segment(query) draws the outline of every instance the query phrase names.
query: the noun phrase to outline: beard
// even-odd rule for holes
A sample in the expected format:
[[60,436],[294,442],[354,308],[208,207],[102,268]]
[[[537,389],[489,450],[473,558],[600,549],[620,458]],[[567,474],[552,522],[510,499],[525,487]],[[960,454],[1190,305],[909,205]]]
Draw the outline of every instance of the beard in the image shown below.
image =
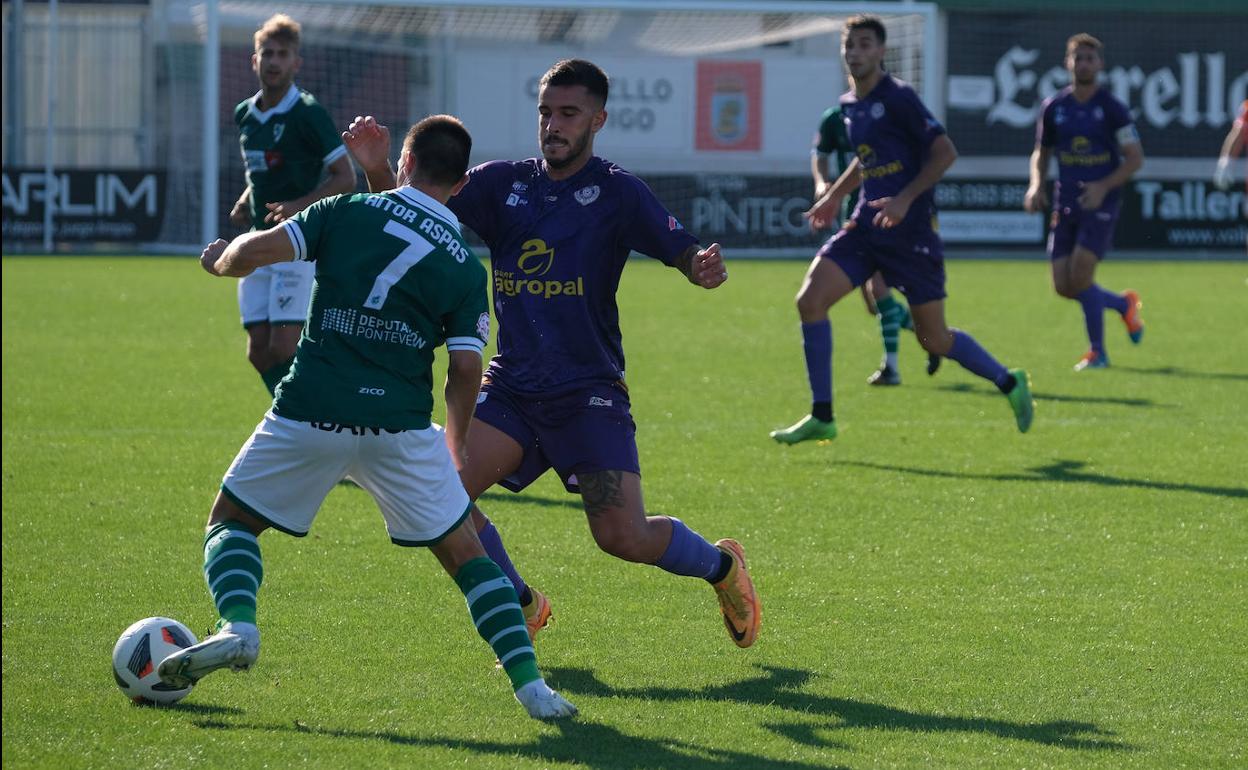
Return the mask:
[[542,148],[543,158],[549,167],[555,169],[561,169],[571,165],[580,159],[588,148],[590,134],[588,132],[576,139],[565,139],[559,144],[552,145],[551,149],[567,147],[567,155],[559,159],[552,158],[547,152],[548,144],[543,143]]

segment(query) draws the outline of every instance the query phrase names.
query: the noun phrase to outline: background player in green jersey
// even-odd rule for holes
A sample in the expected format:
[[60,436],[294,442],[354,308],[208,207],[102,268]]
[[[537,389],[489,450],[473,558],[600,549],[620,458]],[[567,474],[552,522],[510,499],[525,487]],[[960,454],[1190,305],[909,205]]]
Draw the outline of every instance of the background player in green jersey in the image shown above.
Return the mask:
[[[247,185],[230,213],[230,222],[241,228],[266,229],[291,217],[319,199],[355,190],[355,178],[349,157],[327,111],[311,95],[294,85],[294,77],[300,69],[300,25],[288,16],[279,13],[266,21],[254,35],[253,70],[258,77],[261,90],[235,107],[234,119],[239,131]],[[247,356],[271,392],[289,369],[307,312],[313,275],[308,264],[263,266],[239,282],[239,303],[242,323],[248,335]]]
[[[296,536],[306,535],[326,494],[348,474],[376,500],[394,544],[429,547],[465,595],[475,627],[493,649],[526,710],[535,718],[571,717],[577,710],[543,681],[513,583],[485,553],[469,517],[471,504],[458,475],[482,374],[482,351],[490,336],[486,270],[464,242],[457,219],[444,203],[466,184],[471,138],[458,119],[444,115],[427,118],[411,128],[403,144],[397,188],[385,192],[332,197],[318,202],[276,228],[214,242],[205,249],[200,263],[213,276],[245,276],[260,266],[294,261],[314,263],[316,292],[290,375],[279,385],[275,402],[228,469],[210,514],[204,546],[204,574],[222,623],[218,633],[161,661],[158,672],[165,682],[183,687],[220,668],[248,669],[258,657],[257,594],[264,574],[258,536],[269,527]],[[449,353],[446,430],[431,423],[433,350],[445,343]]]
[[[899,385],[901,381],[898,366],[898,337],[901,329],[914,330],[908,307],[897,301],[880,274],[876,274],[860,288],[868,311],[879,319],[884,353],[880,368],[869,376],[868,383],[872,385]],[[812,148],[811,170],[815,185],[814,199],[818,200],[847,168],[854,156],[845,125],[844,115],[838,105],[824,111]],[[856,189],[842,202],[837,227],[849,218],[857,204],[858,194]],[[940,366],[940,356],[929,355],[927,374],[934,374]],[[829,166],[832,159],[837,164],[834,170]]]

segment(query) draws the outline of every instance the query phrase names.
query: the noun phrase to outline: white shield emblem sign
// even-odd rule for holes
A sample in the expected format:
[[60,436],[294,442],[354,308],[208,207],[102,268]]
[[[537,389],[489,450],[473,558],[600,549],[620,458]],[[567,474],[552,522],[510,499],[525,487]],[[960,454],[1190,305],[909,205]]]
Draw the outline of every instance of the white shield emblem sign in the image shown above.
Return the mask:
[[748,132],[748,102],[747,95],[742,84],[734,80],[722,80],[717,82],[711,98],[711,128],[715,141],[722,144],[734,144],[745,138]]

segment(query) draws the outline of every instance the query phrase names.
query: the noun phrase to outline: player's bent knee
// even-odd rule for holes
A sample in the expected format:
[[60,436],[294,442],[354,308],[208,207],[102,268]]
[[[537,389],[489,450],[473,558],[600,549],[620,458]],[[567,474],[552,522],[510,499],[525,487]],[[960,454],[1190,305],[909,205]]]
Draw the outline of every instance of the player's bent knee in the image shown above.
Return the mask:
[[218,493],[209,517],[208,524],[209,528],[224,522],[236,522],[248,528],[253,535],[258,535],[269,528],[268,524],[245,511],[223,493]]
[[602,532],[596,530],[594,533],[595,541],[601,550],[610,555],[629,562],[647,562],[651,560],[640,542],[617,530]]
[[609,519],[605,517],[590,520],[591,531],[598,547],[606,553],[626,561],[635,562],[652,562],[658,557],[650,551],[655,550],[648,541],[649,530],[644,526],[637,526],[640,522],[631,517]]
[[1072,286],[1069,282],[1063,281],[1054,283],[1054,290],[1056,294],[1064,298],[1073,299],[1077,296],[1078,292],[1072,290]]
[[257,349],[249,348],[247,352],[247,357],[250,364],[259,372],[266,372],[272,365],[272,360],[267,348]]
[[942,334],[919,334],[918,339],[922,348],[928,353],[933,355],[946,356],[951,348],[953,341],[952,333],[946,329]]
[[814,321],[826,317],[832,303],[826,301],[824,297],[819,295],[815,292],[802,291],[797,295],[795,303],[802,321]]

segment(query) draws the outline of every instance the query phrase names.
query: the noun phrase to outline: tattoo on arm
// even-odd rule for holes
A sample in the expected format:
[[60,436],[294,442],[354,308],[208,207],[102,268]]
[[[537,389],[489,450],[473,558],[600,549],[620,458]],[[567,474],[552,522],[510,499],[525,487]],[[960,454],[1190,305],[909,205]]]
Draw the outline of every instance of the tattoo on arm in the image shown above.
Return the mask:
[[585,474],[578,474],[577,478],[587,515],[592,518],[603,514],[612,508],[622,507],[625,502],[622,487],[623,471],[602,471]]

